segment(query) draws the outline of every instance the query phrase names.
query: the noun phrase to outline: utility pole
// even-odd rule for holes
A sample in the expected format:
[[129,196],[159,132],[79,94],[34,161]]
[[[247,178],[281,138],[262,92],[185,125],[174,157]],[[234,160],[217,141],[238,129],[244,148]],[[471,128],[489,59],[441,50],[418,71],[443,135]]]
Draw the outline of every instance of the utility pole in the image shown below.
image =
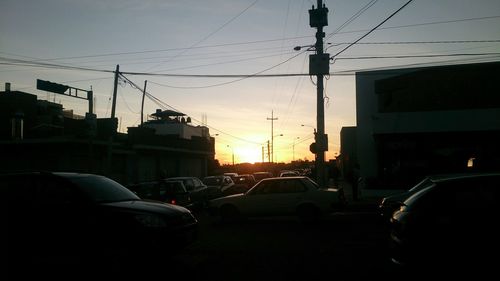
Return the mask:
[[145,80],[144,85],[142,100],[141,107],[141,127],[143,124],[143,118],[144,102],[146,93],[147,81],[148,80]]
[[329,74],[329,54],[324,54],[323,43],[323,39],[326,35],[323,31],[323,27],[328,25],[328,17],[327,19],[328,9],[324,5],[322,0],[317,0],[317,8],[312,7],[309,11],[310,21],[310,27],[317,28],[315,48],[316,54],[310,55],[309,74],[312,75],[316,75],[317,79],[317,133],[315,136],[316,170],[317,182],[320,187],[325,188],[326,184],[325,150],[326,152],[328,149],[328,143],[327,136],[325,133],[324,110],[324,88],[323,81],[324,75]]
[[119,72],[119,65],[116,66],[116,67],[114,79],[114,85],[113,96],[111,114],[111,118],[115,118],[116,101],[117,93],[118,80]]
[[266,119],[271,121],[271,159],[270,159],[272,163],[274,160],[274,141],[273,126],[274,120],[278,120],[278,118],[274,118],[273,112],[272,110],[272,114],[271,118],[268,118]]
[[268,163],[272,162],[271,161],[270,152],[270,143],[268,139],[267,144],[267,149],[268,159]]
[[[115,131],[110,133],[107,146],[107,155],[106,168],[106,172],[108,176],[111,176],[112,172],[112,155],[113,137],[116,132],[116,128]],[[116,103],[117,91],[118,83],[119,69],[119,65],[117,65],[116,68],[114,79],[113,100],[112,99],[111,121],[114,122],[115,116]]]
[[262,163],[264,163],[264,146],[262,146]]

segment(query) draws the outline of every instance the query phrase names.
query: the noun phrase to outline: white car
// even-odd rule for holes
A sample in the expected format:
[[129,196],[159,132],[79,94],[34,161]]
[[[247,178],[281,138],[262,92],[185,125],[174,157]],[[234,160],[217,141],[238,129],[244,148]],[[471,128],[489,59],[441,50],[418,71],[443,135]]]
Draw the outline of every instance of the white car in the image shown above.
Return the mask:
[[221,216],[222,220],[231,221],[244,217],[257,216],[298,215],[301,220],[308,221],[315,220],[323,214],[341,210],[345,203],[345,198],[343,190],[330,188],[326,189],[322,189],[313,181],[307,177],[293,177],[271,178],[262,180],[245,193],[232,195],[211,200],[209,207],[213,214],[217,214]]

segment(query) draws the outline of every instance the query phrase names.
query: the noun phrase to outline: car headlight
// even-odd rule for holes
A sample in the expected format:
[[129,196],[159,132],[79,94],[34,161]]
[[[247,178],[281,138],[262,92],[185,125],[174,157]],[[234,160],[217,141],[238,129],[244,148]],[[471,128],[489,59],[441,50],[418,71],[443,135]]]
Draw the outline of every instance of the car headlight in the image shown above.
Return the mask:
[[166,224],[164,220],[159,216],[151,214],[135,214],[135,219],[142,225],[146,227],[158,228],[162,227],[166,227]]

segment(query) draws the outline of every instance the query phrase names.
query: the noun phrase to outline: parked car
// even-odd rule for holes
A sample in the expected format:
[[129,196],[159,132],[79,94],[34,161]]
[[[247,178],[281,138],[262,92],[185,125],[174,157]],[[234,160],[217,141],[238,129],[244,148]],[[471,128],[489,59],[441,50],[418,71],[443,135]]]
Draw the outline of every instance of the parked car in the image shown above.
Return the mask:
[[398,193],[382,198],[378,207],[379,213],[384,223],[388,223],[394,212],[398,210],[402,206],[404,201],[412,195],[421,190],[429,186],[434,184],[433,182],[441,177],[447,178],[451,175],[442,175],[440,176],[430,176],[426,177],[421,181],[406,191]]
[[1,250],[7,252],[9,266],[21,265],[29,269],[26,264],[54,257],[76,257],[85,259],[112,258],[141,258],[145,255],[152,255],[157,252],[170,253],[183,248],[195,240],[197,233],[197,221],[188,209],[164,203],[143,201],[135,194],[120,184],[106,177],[92,174],[66,173],[29,172],[0,175],[1,220],[2,230],[7,232],[7,240],[0,241],[7,244]]
[[243,174],[236,177],[235,177],[234,181],[235,185],[239,186],[238,190],[239,189],[243,190],[240,192],[241,193],[245,192],[256,184],[256,180],[254,176],[251,174]]
[[274,177],[272,176],[274,175],[270,172],[256,172],[254,173],[253,174],[253,175],[256,181],[258,182],[263,179],[268,178]]
[[170,204],[182,206],[188,208],[192,208],[193,204],[191,199],[190,194],[185,187],[182,181],[172,181],[160,180],[154,181],[144,182],[133,184],[126,187],[136,194],[142,199],[146,199],[159,201]]
[[189,193],[193,204],[193,208],[203,208],[207,206],[208,200],[208,188],[199,178],[195,177],[172,177],[165,180],[170,181],[182,181],[185,187]]
[[225,176],[227,176],[231,177],[232,180],[233,178],[233,182],[236,176],[237,178],[238,174],[239,173],[231,172],[227,172],[222,174]]
[[242,217],[259,216],[290,215],[298,215],[303,221],[310,221],[318,219],[323,214],[340,210],[345,203],[345,199],[343,189],[320,189],[316,183],[307,177],[286,177],[282,178],[270,178],[262,180],[245,193],[232,195],[211,200],[209,208],[212,214],[219,214],[223,220],[236,220]]
[[500,197],[500,173],[470,174],[443,176],[437,179],[430,179],[431,183],[405,200],[402,207],[394,213],[391,219],[391,259],[396,264],[421,269],[437,270],[446,274],[464,272],[480,274],[497,267],[496,256],[500,247],[498,217],[499,213],[498,204]]
[[295,171],[281,171],[279,177],[288,177],[299,176],[299,173]]
[[231,177],[223,175],[219,175],[221,176],[208,176],[203,179],[203,182],[206,186],[207,184],[209,197],[211,199],[223,196],[226,194],[228,194],[230,189],[235,185],[234,182]]

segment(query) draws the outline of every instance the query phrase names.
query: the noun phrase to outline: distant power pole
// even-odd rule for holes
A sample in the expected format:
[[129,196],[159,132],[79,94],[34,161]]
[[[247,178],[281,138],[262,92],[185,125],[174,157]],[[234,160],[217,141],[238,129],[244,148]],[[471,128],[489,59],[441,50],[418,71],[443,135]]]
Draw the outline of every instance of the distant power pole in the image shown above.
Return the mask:
[[273,126],[274,120],[278,120],[278,118],[274,118],[273,112],[272,110],[272,114],[271,118],[268,118],[266,119],[271,121],[271,162],[275,161],[274,160],[274,139]]
[[262,162],[263,164],[265,159],[264,154],[265,156],[264,151],[264,146],[262,146]]
[[144,82],[144,86],[142,99],[141,108],[141,127],[143,124],[143,119],[144,103],[146,93],[147,81],[146,79]]
[[324,88],[323,81],[324,75],[329,74],[329,53],[324,54],[323,43],[323,39],[326,35],[323,31],[323,27],[328,25],[328,17],[327,19],[328,10],[322,2],[322,0],[317,0],[317,8],[312,7],[309,11],[310,21],[310,27],[317,28],[315,48],[316,54],[310,55],[309,72],[310,75],[316,75],[317,79],[317,132],[315,136],[315,140],[316,168],[317,182],[319,186],[323,188],[326,187],[326,182],[325,151],[328,151],[328,141],[325,132],[324,109]]
[[[111,176],[112,172],[112,152],[113,140],[113,136],[116,132],[116,130],[112,132],[111,132],[108,140],[107,149],[106,171],[107,176]],[[112,102],[111,119],[113,119],[112,122],[114,122],[115,117],[116,105],[117,89],[118,85],[119,69],[119,65],[117,65],[116,68],[114,79],[113,99]]]
[[113,96],[111,114],[111,118],[115,118],[116,103],[117,91],[118,82],[119,70],[119,65],[117,65],[116,68],[114,79],[114,83]]
[[268,139],[267,144],[267,150],[268,158],[268,162],[271,162],[271,158],[270,151],[271,151],[270,148],[270,143]]

